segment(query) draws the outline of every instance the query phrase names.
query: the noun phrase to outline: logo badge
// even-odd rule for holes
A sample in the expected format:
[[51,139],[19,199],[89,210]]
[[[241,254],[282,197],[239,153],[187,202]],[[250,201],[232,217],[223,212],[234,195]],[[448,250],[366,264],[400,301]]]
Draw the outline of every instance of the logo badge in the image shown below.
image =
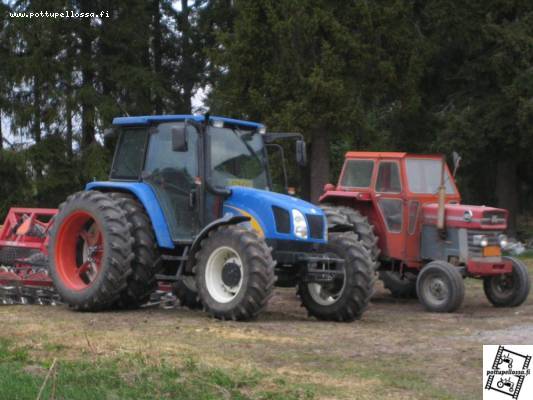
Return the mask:
[[530,364],[533,353],[533,346],[507,346],[484,345],[483,348],[484,387],[483,400],[531,399],[533,395],[533,378],[530,377],[531,373]]

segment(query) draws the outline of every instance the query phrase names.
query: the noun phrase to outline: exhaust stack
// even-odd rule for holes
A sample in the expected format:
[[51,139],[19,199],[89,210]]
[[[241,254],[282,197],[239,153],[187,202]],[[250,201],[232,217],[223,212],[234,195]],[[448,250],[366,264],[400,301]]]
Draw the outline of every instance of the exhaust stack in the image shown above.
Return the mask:
[[445,159],[443,155],[442,162],[441,173],[441,177],[439,189],[438,194],[438,206],[437,223],[437,227],[440,232],[443,233],[445,232],[445,197],[446,193],[445,184]]

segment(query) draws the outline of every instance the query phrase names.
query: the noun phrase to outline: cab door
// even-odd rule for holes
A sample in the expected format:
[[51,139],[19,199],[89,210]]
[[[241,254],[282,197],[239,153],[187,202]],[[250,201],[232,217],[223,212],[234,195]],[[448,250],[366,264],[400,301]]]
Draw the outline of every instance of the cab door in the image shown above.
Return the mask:
[[199,216],[198,203],[195,199],[196,187],[196,178],[199,174],[198,150],[199,136],[197,131],[193,126],[186,125],[187,151],[174,151],[172,144],[172,129],[183,129],[184,122],[160,123],[156,130],[151,132],[143,175],[143,180],[151,186],[155,192],[166,219],[172,238],[176,242],[186,243],[191,241],[199,229]]
[[386,241],[386,245],[381,247],[386,256],[397,259],[404,259],[405,236],[406,224],[404,193],[402,186],[399,160],[380,160],[375,181],[375,197],[379,215],[382,219],[382,224],[384,231],[382,235]]

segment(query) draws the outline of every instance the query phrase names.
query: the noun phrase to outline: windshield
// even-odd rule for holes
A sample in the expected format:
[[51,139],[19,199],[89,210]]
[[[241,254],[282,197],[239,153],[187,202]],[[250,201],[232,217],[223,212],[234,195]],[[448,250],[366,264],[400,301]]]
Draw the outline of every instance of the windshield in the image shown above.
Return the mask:
[[[442,160],[434,159],[406,158],[406,169],[409,188],[412,193],[423,194],[437,194],[439,189],[441,176]],[[451,182],[451,178],[448,170],[446,168],[445,173],[445,186],[447,194],[455,194],[454,188]]]
[[268,190],[268,182],[263,138],[258,132],[247,130],[240,130],[236,128],[222,128],[210,127],[209,131],[210,141],[211,176],[213,184],[217,186],[243,186],[261,189]]
[[347,160],[343,175],[341,179],[341,186],[345,187],[356,188],[366,188],[370,186],[374,164],[373,160]]

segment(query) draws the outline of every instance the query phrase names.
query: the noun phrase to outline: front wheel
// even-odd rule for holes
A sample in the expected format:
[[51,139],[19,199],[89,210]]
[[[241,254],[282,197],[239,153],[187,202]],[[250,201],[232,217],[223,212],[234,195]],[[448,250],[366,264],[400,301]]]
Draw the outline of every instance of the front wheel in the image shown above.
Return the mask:
[[331,233],[327,246],[327,252],[345,261],[341,264],[319,265],[315,268],[335,272],[335,278],[330,282],[319,283],[302,280],[299,282],[298,293],[302,301],[302,305],[307,309],[310,315],[322,320],[340,321],[349,322],[360,318],[366,309],[373,293],[373,289],[376,278],[374,268],[374,263],[368,252],[354,234],[350,233]]
[[420,302],[428,311],[435,312],[452,312],[458,309],[463,302],[465,289],[462,276],[456,267],[444,261],[433,261],[424,266],[418,276],[416,285],[418,298]]
[[197,263],[195,268],[196,278],[196,286],[202,304],[208,313],[218,319],[246,320],[254,318],[264,309],[272,295],[275,281],[274,268],[275,264],[272,258],[271,251],[264,240],[254,232],[237,225],[221,226],[210,232],[207,238],[202,241],[201,248],[197,256]]
[[512,263],[513,269],[511,273],[488,277],[484,278],[483,286],[486,297],[495,307],[515,307],[520,305],[526,301],[530,290],[530,284],[527,266],[521,261],[515,258],[509,257],[505,258]]

